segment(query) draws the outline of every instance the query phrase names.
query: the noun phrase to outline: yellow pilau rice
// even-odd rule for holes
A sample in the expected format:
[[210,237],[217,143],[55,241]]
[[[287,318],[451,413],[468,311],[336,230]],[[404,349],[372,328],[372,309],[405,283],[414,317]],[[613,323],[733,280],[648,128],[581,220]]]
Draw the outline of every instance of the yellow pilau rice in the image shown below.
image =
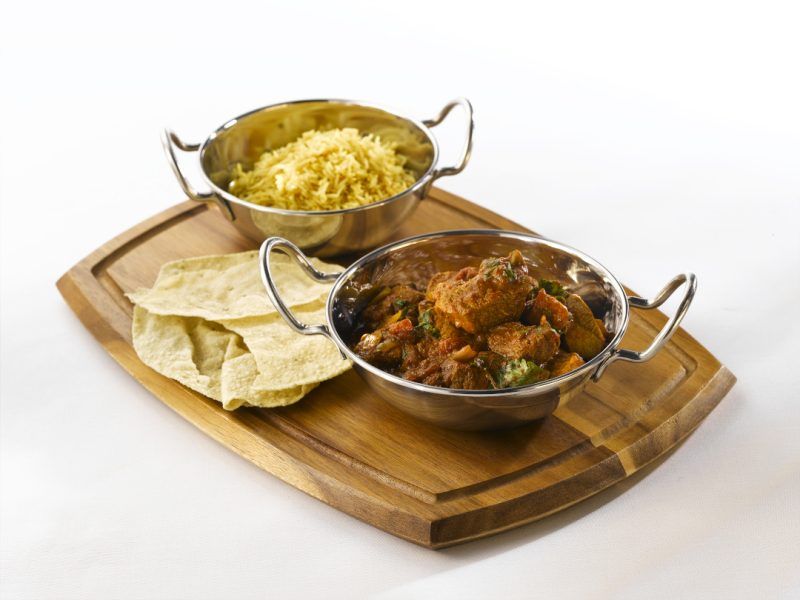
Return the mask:
[[237,197],[260,205],[293,210],[333,210],[351,208],[383,200],[404,191],[414,183],[416,177],[404,168],[405,158],[396,153],[396,144],[386,142],[373,134],[361,135],[354,127],[324,131],[309,130],[295,141],[261,155],[251,170],[245,171],[240,164],[235,165],[229,189]]

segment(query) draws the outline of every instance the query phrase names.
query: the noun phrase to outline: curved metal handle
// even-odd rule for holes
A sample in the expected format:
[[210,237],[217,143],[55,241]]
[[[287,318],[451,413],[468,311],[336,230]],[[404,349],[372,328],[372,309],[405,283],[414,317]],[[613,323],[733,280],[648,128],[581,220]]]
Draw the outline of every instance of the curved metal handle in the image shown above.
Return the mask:
[[302,251],[293,243],[283,238],[277,237],[270,237],[263,242],[259,251],[259,261],[261,277],[268,296],[277,311],[291,328],[298,333],[305,335],[322,335],[328,338],[337,346],[343,359],[347,357],[333,337],[327,324],[310,325],[300,322],[283,301],[274,282],[270,259],[273,250],[279,250],[294,259],[304,270],[307,275],[318,282],[328,282],[335,281],[341,273],[324,273],[316,269]]
[[459,106],[463,108],[467,115],[468,119],[468,125],[467,136],[459,158],[458,163],[454,166],[437,169],[433,172],[431,179],[431,183],[441,177],[455,175],[461,172],[466,166],[470,159],[472,150],[474,127],[473,108],[468,99],[462,97],[451,101],[445,106],[435,118],[423,121],[424,126],[432,128],[441,123],[446,118],[453,108]]
[[200,144],[189,144],[182,141],[175,132],[166,128],[162,134],[162,144],[170,166],[180,186],[184,192],[190,199],[200,202],[216,202],[225,216],[230,220],[234,220],[234,215],[230,206],[226,200],[218,196],[212,192],[197,192],[187,181],[180,169],[175,152],[175,147],[185,152],[195,152],[200,148]]
[[600,364],[592,377],[594,381],[598,380],[608,366],[617,360],[641,363],[650,360],[669,340],[682,321],[694,297],[697,286],[696,276],[692,273],[685,273],[675,277],[651,300],[633,296],[628,297],[628,301],[631,307],[648,310],[659,307],[680,287],[686,282],[687,289],[676,312],[668,321],[654,339],[646,350],[639,352],[626,349],[617,349],[604,361]]

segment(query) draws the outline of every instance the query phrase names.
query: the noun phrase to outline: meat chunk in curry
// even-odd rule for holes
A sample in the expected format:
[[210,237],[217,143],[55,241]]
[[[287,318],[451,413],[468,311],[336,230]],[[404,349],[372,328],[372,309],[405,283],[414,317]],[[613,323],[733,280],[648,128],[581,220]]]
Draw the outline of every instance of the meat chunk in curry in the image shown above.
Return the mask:
[[484,259],[479,266],[437,273],[429,279],[425,294],[416,285],[396,285],[380,289],[358,316],[364,332],[354,346],[355,352],[370,363],[408,380],[435,386],[469,390],[498,389],[527,385],[562,375],[578,368],[604,348],[608,335],[602,323],[579,296],[569,293],[557,282],[532,277],[530,264],[516,249],[507,256]]
[[560,335],[544,319],[541,325],[535,327],[522,324],[514,321],[501,324],[493,328],[488,335],[488,344],[490,349],[497,353],[513,359],[526,358],[540,364],[547,362],[555,355],[559,348],[561,340]]
[[576,353],[571,353],[560,351],[548,362],[547,367],[552,377],[560,376],[578,368],[586,362]]
[[582,358],[587,360],[597,355],[605,346],[607,334],[604,327],[600,321],[596,319],[590,309],[581,297],[575,294],[569,294],[566,298],[566,306],[573,316],[573,323],[565,330],[565,344],[568,349],[579,354]]
[[433,278],[428,288],[428,298],[435,303],[435,308],[457,327],[471,333],[485,331],[498,324],[519,319],[534,283],[528,272],[528,267],[520,252],[515,250],[508,257],[485,259],[480,265],[478,271],[463,269],[451,277]]
[[415,317],[419,302],[424,299],[424,294],[409,286],[401,285],[382,288],[365,308],[362,313],[362,317],[368,328],[374,329],[393,321],[398,321],[411,315]]
[[415,342],[414,327],[410,319],[403,319],[380,328],[371,333],[363,335],[354,348],[357,353],[370,363],[383,367],[394,367],[402,361],[405,346]]
[[547,293],[544,288],[538,288],[532,300],[526,302],[525,309],[522,316],[522,322],[532,325],[536,325],[540,323],[543,316],[550,323],[552,327],[560,331],[566,331],[572,322],[573,317],[568,308],[557,298]]

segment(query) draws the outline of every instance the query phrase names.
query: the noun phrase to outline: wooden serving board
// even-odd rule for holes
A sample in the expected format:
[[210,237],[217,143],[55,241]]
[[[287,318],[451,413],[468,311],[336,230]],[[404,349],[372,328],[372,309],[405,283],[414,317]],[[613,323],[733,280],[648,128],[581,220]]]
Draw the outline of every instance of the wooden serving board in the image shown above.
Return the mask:
[[[123,293],[152,284],[162,263],[183,257],[240,251],[254,247],[223,220],[214,208],[187,201],[143,222],[99,248],[62,277],[57,286],[68,303],[107,351],[153,394],[213,438],[275,476],[338,509],[393,534],[428,547],[439,548],[486,536],[533,521],[569,506],[617,483],[668,451],[697,426],[734,384],[735,377],[685,331],[679,330],[663,351],[647,364],[614,363],[597,384],[589,383],[583,394],[560,406],[552,417],[515,429],[488,433],[466,433],[441,429],[406,416],[377,397],[352,371],[321,385],[299,404],[279,409],[240,409],[233,412],[144,366],[131,346],[132,306]],[[526,230],[512,221],[436,188],[395,238],[436,230],[475,227]],[[659,311],[634,311],[624,347],[645,348],[667,319]]]

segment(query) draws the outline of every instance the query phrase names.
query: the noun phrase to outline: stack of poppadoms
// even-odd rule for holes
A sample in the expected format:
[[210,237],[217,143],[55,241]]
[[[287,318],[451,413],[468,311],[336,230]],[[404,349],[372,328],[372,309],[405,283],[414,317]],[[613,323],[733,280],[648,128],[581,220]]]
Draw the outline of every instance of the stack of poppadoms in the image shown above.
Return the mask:
[[[349,369],[351,365],[330,341],[320,336],[303,336],[290,329],[269,301],[260,278],[257,251],[236,254],[191,258],[163,264],[152,289],[140,289],[127,296],[135,305],[132,331],[134,347],[141,360],[156,371],[222,403],[230,411],[243,405],[265,407],[284,406],[298,401],[320,383]],[[325,322],[325,301],[331,285],[313,282],[288,257],[278,254],[272,260],[276,283],[286,303],[302,322],[313,324]],[[320,271],[342,270],[339,266],[311,259]]]

